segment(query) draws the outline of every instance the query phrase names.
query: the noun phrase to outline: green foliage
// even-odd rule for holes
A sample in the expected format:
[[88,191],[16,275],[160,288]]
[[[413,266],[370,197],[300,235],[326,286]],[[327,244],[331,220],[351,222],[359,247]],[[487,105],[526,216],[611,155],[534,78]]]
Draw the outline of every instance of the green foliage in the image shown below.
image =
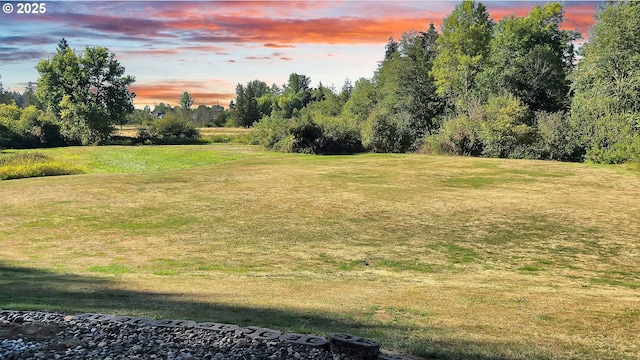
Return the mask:
[[362,123],[362,136],[365,147],[377,152],[403,152],[415,150],[425,134],[430,134],[436,131],[438,124],[437,117],[443,112],[443,103],[435,91],[435,84],[430,72],[436,53],[436,40],[439,36],[432,23],[427,32],[418,32],[414,30],[403,34],[401,41],[397,43],[391,38],[386,48],[385,59],[380,64],[370,85],[360,80],[345,107],[347,115],[354,116]]
[[246,88],[241,84],[237,84],[236,89],[236,99],[233,120],[233,125],[241,127],[250,127],[254,123],[260,119],[260,114],[256,97],[252,86],[247,86]]
[[570,121],[568,114],[563,112],[556,112],[550,113],[542,111],[535,113],[535,122],[537,129],[538,143],[536,147],[540,152],[541,158],[552,160],[571,161],[581,161],[583,154],[582,150],[578,143],[576,132]]
[[343,108],[343,113],[348,117],[355,117],[358,123],[364,122],[375,107],[377,98],[375,86],[371,80],[365,78],[361,78],[356,81],[355,86],[348,101],[345,104]]
[[46,176],[64,175],[77,174],[82,172],[80,169],[65,162],[55,160],[49,156],[38,152],[21,152],[17,153],[0,153],[0,180],[17,179],[22,178]]
[[[485,108],[484,119],[481,125],[480,138],[483,145],[483,155],[490,157],[522,157],[522,149],[527,147],[533,143],[534,135],[534,130],[530,125],[531,119],[531,115],[527,106],[522,104],[518,99],[511,95],[505,95],[501,96],[493,96],[489,97],[488,102]],[[515,150],[519,150],[518,154]]]
[[628,162],[640,161],[640,113],[633,114],[627,113],[617,114],[605,114],[594,119],[590,122],[591,128],[587,129],[583,126],[582,130],[587,131],[588,137],[588,143],[585,158],[589,162],[614,164]]
[[291,152],[313,154],[320,153],[322,149],[323,137],[323,129],[308,117],[303,118],[305,119],[300,118],[291,120],[288,128],[287,147],[287,151]]
[[309,113],[303,116],[286,119],[279,114],[274,113],[269,117],[265,117],[253,127],[253,144],[261,145],[267,149],[278,151],[314,154],[329,154],[352,153],[362,151],[359,133],[354,126],[350,126],[336,118],[322,117],[319,123],[314,121]]
[[409,126],[414,142],[419,139],[425,134],[431,134],[436,131],[438,124],[436,118],[441,115],[444,109],[442,100],[436,93],[435,81],[430,73],[436,54],[436,43],[438,35],[432,22],[427,32],[418,34],[414,32],[404,34],[401,43],[401,54],[402,68],[399,79],[400,88],[403,89],[401,96],[407,98],[406,111],[411,115]]
[[194,103],[194,99],[191,94],[185,91],[181,96],[179,102],[180,105],[183,110],[189,110]]
[[438,134],[427,137],[422,151],[428,153],[458,155],[471,156],[478,156],[482,154],[483,145],[480,138],[481,124],[479,116],[482,116],[473,110],[450,118],[446,119],[441,128]]
[[135,95],[127,89],[134,81],[133,77],[124,75],[125,70],[115,58],[115,54],[111,53],[105,47],[87,47],[82,57],[78,55],[62,40],[55,55],[50,59],[41,60],[36,67],[40,75],[36,92],[37,97],[54,115],[60,124],[62,133],[68,141],[89,144],[104,142],[113,130],[113,125],[120,123],[126,119],[126,115],[133,111],[132,99]]
[[152,122],[156,117],[151,114],[151,110],[149,106],[145,106],[145,109],[135,109],[131,114],[127,116],[127,124],[137,124],[141,125],[145,123]]
[[640,153],[640,69],[638,65],[640,61],[640,2],[607,2],[601,6],[596,16],[597,22],[593,29],[591,39],[581,49],[582,59],[573,75],[575,95],[571,111],[573,125],[579,132],[581,145],[586,150],[586,159],[593,162],[616,163],[636,160]]
[[197,108],[193,109],[180,108],[180,112],[175,113],[180,115],[183,118],[192,122],[195,127],[217,127],[224,126],[227,119],[227,113],[221,105],[214,105],[209,107],[201,103]]
[[362,152],[364,149],[362,143],[360,130],[355,121],[350,121],[338,116],[317,116],[312,119],[322,130],[322,138],[320,148],[321,154],[350,154]]
[[285,91],[288,90],[294,93],[304,92],[310,90],[310,85],[311,79],[307,76],[295,73],[291,73],[289,77],[287,85]]
[[161,139],[196,139],[200,137],[198,130],[193,125],[190,121],[180,118],[173,114],[167,114],[161,119],[156,120],[153,124],[151,130],[152,137],[157,137]]
[[478,156],[497,157],[536,158],[537,156],[532,146],[537,139],[535,129],[532,125],[532,117],[527,106],[511,95],[503,95],[501,96],[490,96],[487,103],[483,103],[477,98],[473,101],[469,101],[465,111],[446,120],[438,134],[427,139],[423,152],[443,153]]
[[489,20],[489,16],[484,5],[479,2],[465,0],[457,6],[451,14],[445,18],[441,33],[436,42],[438,49],[438,53],[433,62],[432,74],[437,88],[437,93],[445,98],[450,106],[461,106],[460,102],[470,95],[475,86],[475,77],[482,70],[489,52],[489,44],[492,34],[493,23]]
[[288,121],[278,114],[272,114],[271,116],[263,118],[257,123],[254,125],[252,133],[253,139],[252,144],[264,146],[264,148],[279,151],[286,151],[285,146],[284,148],[285,139],[288,135]]
[[363,125],[362,134],[362,140],[364,147],[374,152],[391,153],[399,153],[406,152],[412,144],[413,139],[407,125],[410,120],[410,115],[406,112],[398,114],[394,114],[384,109],[379,110],[374,110]]
[[322,129],[307,116],[303,118],[299,117],[288,119],[276,114],[272,114],[269,118],[264,118],[254,126],[254,143],[259,144],[268,149],[285,152],[296,152],[313,154],[320,152],[322,144]]
[[568,108],[569,102],[569,81],[567,77],[572,69],[575,58],[572,42],[580,37],[579,33],[560,29],[563,19],[563,9],[560,3],[549,3],[543,6],[535,6],[527,17],[512,17],[503,19],[495,26],[495,33],[491,40],[488,64],[479,76],[480,91],[490,93],[512,93],[533,111],[544,111],[553,112]]
[[61,146],[66,144],[61,132],[61,128],[50,113],[46,113],[31,106],[21,109],[14,104],[8,105],[4,104],[0,104],[0,147],[9,148],[27,148]]

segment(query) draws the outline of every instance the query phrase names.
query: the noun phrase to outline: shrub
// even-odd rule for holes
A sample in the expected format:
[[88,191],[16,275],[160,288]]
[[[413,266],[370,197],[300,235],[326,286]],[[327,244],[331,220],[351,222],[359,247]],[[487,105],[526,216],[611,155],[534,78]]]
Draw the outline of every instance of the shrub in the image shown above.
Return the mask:
[[284,151],[283,146],[285,142],[285,138],[289,135],[288,130],[288,123],[292,120],[288,119],[285,119],[274,111],[270,116],[261,118],[261,120],[254,124],[252,134],[252,139],[251,143],[255,145],[260,145],[267,149],[279,151]]
[[323,141],[323,130],[309,118],[305,118],[304,120],[300,119],[296,119],[292,121],[288,129],[287,152],[293,152],[311,154],[320,153]]
[[447,154],[470,156],[478,156],[482,154],[483,146],[479,136],[480,124],[478,121],[474,121],[466,114],[462,114],[446,120],[440,130],[440,133],[427,138],[425,142],[425,146],[432,146],[435,151],[441,151]]
[[410,131],[406,125],[408,121],[406,113],[394,114],[387,110],[375,109],[363,124],[362,131],[362,142],[365,148],[375,152],[386,153],[400,153],[408,151],[413,143],[413,138]]
[[138,129],[137,136],[137,142],[142,143],[150,142],[157,137],[157,136],[153,130],[146,128],[142,128]]
[[534,130],[530,125],[531,117],[528,107],[512,95],[508,94],[499,96],[490,96],[487,104],[485,108],[485,119],[482,123],[481,131],[479,132],[483,147],[483,155],[491,157],[522,157],[526,150],[522,148],[528,147],[534,142],[535,134]]
[[578,144],[577,137],[577,133],[571,123],[567,114],[563,112],[554,112],[552,113],[541,111],[535,114],[535,121],[537,136],[535,147],[539,152],[541,158],[552,160],[569,161],[581,161],[584,155],[584,149]]
[[54,117],[50,113],[46,113],[39,110],[32,106],[22,109],[18,108],[15,104],[8,105],[0,104],[0,147],[11,148],[26,148],[49,147],[61,146],[66,145],[66,141],[62,135],[60,127],[55,121]]
[[180,118],[173,114],[167,114],[163,119],[159,119],[154,122],[152,129],[156,136],[162,139],[196,139],[200,137],[198,130],[193,125],[190,121]]
[[454,150],[452,142],[446,137],[444,133],[441,132],[430,135],[424,137],[422,143],[422,144],[418,150],[419,153],[431,155],[457,155]]
[[582,130],[582,135],[586,150],[585,159],[590,162],[615,164],[640,160],[640,114],[628,113],[605,113],[597,117],[595,117]]
[[[332,115],[325,114],[320,111],[308,112],[308,115],[322,130],[322,138],[319,143],[319,153],[326,154],[351,154],[364,151],[361,140],[360,129],[355,118],[349,118],[345,116],[341,116],[336,112]],[[332,105],[327,103],[326,105]]]
[[283,118],[281,114],[274,112],[270,116],[265,117],[254,125],[252,135],[252,144],[261,145],[267,149],[286,152],[293,152],[315,154],[331,154],[352,153],[362,151],[362,146],[358,131],[343,121],[331,118],[324,119],[322,123],[315,122],[309,114],[288,119]]

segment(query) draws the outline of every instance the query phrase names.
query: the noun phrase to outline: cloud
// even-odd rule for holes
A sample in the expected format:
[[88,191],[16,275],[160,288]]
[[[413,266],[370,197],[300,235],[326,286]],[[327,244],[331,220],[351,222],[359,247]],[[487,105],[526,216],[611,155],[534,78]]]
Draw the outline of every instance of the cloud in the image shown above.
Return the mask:
[[[181,46],[194,44],[231,43],[255,43],[272,48],[291,48],[299,44],[385,44],[390,36],[398,37],[403,33],[412,29],[426,30],[430,21],[439,26],[456,4],[450,1],[430,2],[354,2],[305,1],[248,2],[124,2],[117,5],[99,2],[92,13],[82,13],[90,9],[68,7],[65,12],[40,16],[37,20],[64,28],[91,32],[93,37],[109,36],[131,41],[166,41],[168,45]],[[570,21],[564,26],[578,29],[584,33],[592,22],[596,3],[586,2],[572,3],[565,4],[566,16]],[[497,20],[509,15],[526,16],[536,3],[529,2],[504,2],[497,1],[486,3],[491,17]],[[353,14],[348,16],[336,14]]]
[[226,48],[214,46],[187,46],[183,47],[161,48],[154,48],[152,47],[140,49],[126,49],[118,51],[118,57],[128,57],[130,56],[138,58],[141,56],[164,56],[183,55],[188,52],[195,52],[201,54],[213,53],[217,55],[229,55]]
[[46,58],[51,54],[43,51],[34,51],[22,50],[18,48],[6,47],[0,47],[0,62],[4,64],[13,63],[21,63],[34,60],[38,61]]
[[267,43],[263,45],[264,47],[275,48],[295,48],[296,46],[288,44],[279,44],[271,43]]
[[385,43],[390,35],[398,36],[413,27],[426,28],[428,24],[424,11],[411,17],[397,15],[391,16],[367,16],[367,12],[360,12],[362,17],[348,16],[337,16],[326,11],[323,17],[317,17],[311,9],[330,9],[340,3],[326,1],[319,5],[312,2],[243,2],[223,3],[197,2],[193,3],[173,2],[157,2],[153,3],[123,2],[116,8],[113,4],[95,3],[96,9],[90,13],[83,13],[84,8],[62,8],[60,13],[48,13],[37,18],[39,22],[58,28],[84,32],[89,37],[97,38],[107,36],[130,41],[170,41],[176,46],[178,42],[231,43],[260,43],[267,47],[294,47],[298,43],[347,44],[362,44]]
[[225,80],[220,80],[214,79],[212,80],[193,81],[167,80],[167,82],[145,83],[135,83],[131,85],[130,90],[136,94],[134,101],[137,106],[151,105],[162,102],[173,105],[177,104],[182,94],[186,91],[190,93],[198,103],[214,104],[219,100],[224,103],[234,98],[236,94],[222,91],[217,91],[216,88],[224,88]]
[[294,60],[291,58],[286,56],[285,57],[283,53],[279,52],[275,52],[270,55],[264,56],[246,56],[245,59],[248,60],[278,60],[287,61]]
[[30,45],[48,45],[57,42],[58,38],[50,36],[45,35],[39,36],[24,36],[19,35],[15,36],[0,36],[0,44],[9,45],[17,45],[21,46]]
[[[564,20],[560,27],[565,30],[575,30],[580,32],[586,39],[590,29],[594,22],[594,16],[598,2],[592,1],[584,2],[566,2],[563,4],[564,12]],[[517,16],[527,16],[535,6],[541,4],[534,2],[489,2],[486,4],[490,17],[497,21],[512,15]]]
[[188,41],[214,43],[226,42],[237,43],[260,43],[269,44],[269,47],[291,47],[301,43],[326,44],[372,44],[385,43],[390,36],[398,36],[416,25],[425,23],[423,18],[367,18],[345,17],[310,19],[283,19],[218,16],[212,19],[216,23],[217,28],[206,33],[201,33],[187,39]]

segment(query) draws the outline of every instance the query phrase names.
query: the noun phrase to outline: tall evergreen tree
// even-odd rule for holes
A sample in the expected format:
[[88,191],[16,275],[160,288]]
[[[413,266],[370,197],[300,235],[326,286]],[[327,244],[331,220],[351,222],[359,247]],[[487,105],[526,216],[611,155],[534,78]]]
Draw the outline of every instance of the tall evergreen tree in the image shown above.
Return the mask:
[[407,105],[407,109],[411,116],[411,122],[410,127],[416,138],[421,138],[425,133],[432,134],[438,127],[436,118],[443,112],[443,101],[436,93],[435,80],[430,73],[433,65],[433,61],[437,55],[436,44],[438,33],[432,22],[428,30],[413,37],[411,42],[403,46],[404,57],[402,57],[403,67],[400,78],[400,86],[404,89],[409,100]]

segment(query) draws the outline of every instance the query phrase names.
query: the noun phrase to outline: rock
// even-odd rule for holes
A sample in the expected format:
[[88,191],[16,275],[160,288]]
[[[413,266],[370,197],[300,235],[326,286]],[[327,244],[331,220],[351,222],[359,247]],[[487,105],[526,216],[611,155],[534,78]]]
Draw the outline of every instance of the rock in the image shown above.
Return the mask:
[[333,353],[341,354],[345,356],[349,359],[358,360],[376,360],[380,350],[380,345],[375,341],[347,334],[338,333],[331,335],[329,340],[330,348]]

